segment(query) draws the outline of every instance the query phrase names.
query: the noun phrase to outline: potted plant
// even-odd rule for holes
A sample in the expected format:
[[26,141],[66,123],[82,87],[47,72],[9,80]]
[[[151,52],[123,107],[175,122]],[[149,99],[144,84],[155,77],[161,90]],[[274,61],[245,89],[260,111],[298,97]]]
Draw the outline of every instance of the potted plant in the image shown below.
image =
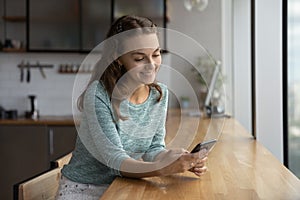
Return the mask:
[[186,109],[189,108],[190,104],[190,98],[187,96],[181,96],[180,99],[181,103],[181,107],[182,109]]
[[[220,67],[220,62],[213,59],[211,55],[209,55],[205,57],[201,56],[197,58],[197,63],[192,70],[198,83],[200,83],[199,84],[200,89],[199,100],[200,107],[203,111],[205,107],[209,105],[205,105],[205,101],[207,97],[209,90],[209,88],[212,83],[212,77],[215,72],[217,64]],[[211,107],[216,107],[221,106],[222,103],[223,105],[224,96],[223,77],[221,74],[221,70],[219,67],[219,69],[214,85],[211,97],[209,103]]]

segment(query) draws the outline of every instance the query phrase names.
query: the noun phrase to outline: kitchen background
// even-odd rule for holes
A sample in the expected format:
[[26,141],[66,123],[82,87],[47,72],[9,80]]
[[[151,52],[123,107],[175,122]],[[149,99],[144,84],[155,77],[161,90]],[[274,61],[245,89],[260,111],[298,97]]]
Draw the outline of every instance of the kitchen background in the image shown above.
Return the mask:
[[[76,74],[67,74],[59,73],[60,65],[62,64],[75,65],[80,64],[87,54],[73,52],[69,53],[45,52],[39,49],[38,43],[34,44],[35,39],[31,38],[32,44],[30,48],[34,50],[38,49],[39,53],[33,52],[26,52],[10,53],[6,52],[0,53],[0,105],[7,110],[17,109],[19,117],[23,115],[25,111],[30,109],[28,95],[36,95],[40,115],[72,115],[72,107],[71,103],[72,97],[73,81]],[[221,2],[214,0],[210,1],[205,12],[189,12],[184,6],[182,0],[168,0],[166,9],[167,21],[166,27],[172,29],[179,31],[190,36],[206,48],[213,56],[216,60],[221,60],[222,54],[222,46],[221,39],[222,35],[221,16]],[[2,20],[0,25],[5,28],[6,33],[0,31],[2,35],[2,42],[5,43],[5,35],[13,40],[21,40],[24,46],[26,42],[26,27],[23,22],[8,23]],[[31,74],[31,79],[29,83],[26,82],[27,69],[24,69],[24,81],[20,83],[20,70],[17,66],[22,62],[34,65],[38,62],[41,64],[48,64],[53,65],[53,68],[44,68],[46,78],[43,78],[38,68],[33,68],[30,70]],[[6,1],[6,15],[26,16],[26,0],[13,0],[11,1]],[[173,67],[185,76],[191,76],[190,66],[183,60],[174,55],[166,56],[165,63]],[[168,74],[161,74],[162,77],[179,89],[182,93],[178,96],[188,96],[178,81],[172,79],[172,77],[168,78]],[[170,101],[170,106],[178,106],[178,100],[174,99]],[[43,28],[40,33],[50,38],[51,30],[48,34]],[[33,9],[38,6],[33,6],[39,1],[29,0]],[[121,15],[117,7],[115,16]],[[60,4],[54,0],[50,5]],[[176,41],[178,48],[181,46],[180,41]],[[30,33],[29,39],[37,34]],[[122,1],[114,1],[118,3],[122,6]],[[197,82],[191,84],[197,88]],[[157,5],[164,1],[156,1]],[[2,6],[5,0],[0,0]],[[159,14],[161,9],[157,9]],[[35,30],[32,26],[30,30]],[[106,31],[108,27],[104,27]]]

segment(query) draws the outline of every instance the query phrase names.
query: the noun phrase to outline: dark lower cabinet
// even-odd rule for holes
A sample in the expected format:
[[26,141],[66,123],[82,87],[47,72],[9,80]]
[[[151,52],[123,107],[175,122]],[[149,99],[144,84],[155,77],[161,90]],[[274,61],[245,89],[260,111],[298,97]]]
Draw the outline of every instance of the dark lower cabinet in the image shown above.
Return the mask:
[[77,134],[75,126],[48,126],[49,140],[49,156],[50,161],[53,161],[66,154],[74,150]]
[[50,162],[72,151],[75,145],[76,135],[76,129],[72,126],[57,126],[35,125],[0,125],[0,156],[1,160],[0,169],[0,200],[13,200],[14,196],[13,191],[13,186],[18,183],[44,172],[50,169]]
[[7,200],[13,200],[13,186],[14,184],[34,175],[42,172],[48,169],[50,165],[48,161],[48,136],[46,131],[47,127],[45,126],[0,126],[0,156],[1,160],[0,171],[0,186],[1,190],[0,195],[0,199]]

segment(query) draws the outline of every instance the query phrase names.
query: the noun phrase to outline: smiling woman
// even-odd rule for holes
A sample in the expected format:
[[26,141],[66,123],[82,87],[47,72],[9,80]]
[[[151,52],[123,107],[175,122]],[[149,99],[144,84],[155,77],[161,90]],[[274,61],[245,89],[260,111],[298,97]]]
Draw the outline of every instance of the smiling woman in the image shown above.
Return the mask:
[[200,176],[206,172],[206,155],[200,159],[200,153],[190,153],[184,149],[165,149],[165,126],[168,102],[168,90],[165,85],[156,81],[156,76],[162,62],[156,25],[149,19],[136,16],[124,16],[115,21],[109,31],[104,45],[104,50],[101,58],[95,67],[87,87],[78,100],[78,106],[82,113],[76,146],[69,164],[62,169],[62,177],[56,199],[99,199],[102,194],[117,176],[140,178],[144,177],[163,176],[188,171]]
[[123,55],[118,59],[118,64],[119,62],[120,66],[124,66],[126,70],[130,75],[130,76],[137,85],[144,84],[150,84],[154,82],[155,80],[156,75],[159,69],[159,67],[161,63],[161,57],[159,48],[155,49],[144,49],[131,52]]

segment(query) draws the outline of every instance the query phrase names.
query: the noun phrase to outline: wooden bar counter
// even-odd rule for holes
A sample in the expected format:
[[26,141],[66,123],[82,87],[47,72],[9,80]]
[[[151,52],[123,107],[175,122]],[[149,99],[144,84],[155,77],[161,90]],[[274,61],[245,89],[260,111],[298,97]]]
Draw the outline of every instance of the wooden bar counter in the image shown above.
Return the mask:
[[[207,162],[208,172],[200,178],[189,172],[163,177],[156,177],[139,179],[121,178],[116,178],[102,197],[101,200],[149,200],[175,200],[205,200],[223,199],[234,200],[262,199],[271,200],[300,200],[300,180],[295,176],[284,166],[261,144],[252,137],[236,120],[229,118],[219,122],[221,129],[221,134],[216,145],[210,153]],[[180,119],[171,113],[168,117],[166,143],[170,143],[179,124],[185,120],[187,124],[182,126],[191,127],[188,125],[197,119],[194,117],[185,117]],[[188,149],[191,149],[199,140],[203,139],[205,135],[211,127],[210,119],[202,119],[200,122],[197,135]]]

